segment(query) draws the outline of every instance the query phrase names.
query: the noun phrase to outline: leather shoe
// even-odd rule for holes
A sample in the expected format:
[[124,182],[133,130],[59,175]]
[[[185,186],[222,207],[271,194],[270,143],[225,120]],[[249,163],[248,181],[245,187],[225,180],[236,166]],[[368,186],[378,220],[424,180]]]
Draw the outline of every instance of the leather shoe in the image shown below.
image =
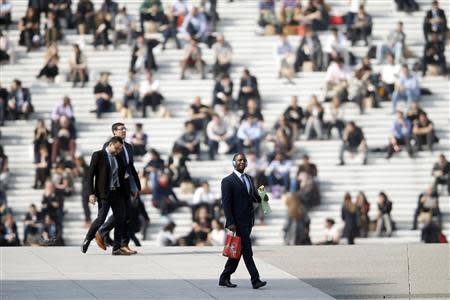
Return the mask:
[[106,246],[104,242],[103,238],[99,232],[96,232],[95,237],[96,242],[98,246],[99,247],[104,250],[106,250]]
[[219,282],[219,286],[221,286],[229,288],[234,288],[238,286],[235,284],[233,284],[229,281],[231,280],[227,280]]
[[124,250],[122,249],[124,248],[119,248],[121,249],[113,250],[112,255],[113,255],[117,256],[115,255],[128,256],[132,255]]
[[252,282],[253,289],[258,289],[265,286],[267,283],[268,282],[264,281],[259,280],[257,281],[253,283]]
[[82,253],[86,253],[88,249],[90,242],[89,240],[85,239],[82,244],[81,247],[81,249]]
[[129,246],[124,246],[121,248],[130,253],[130,255],[133,255],[138,253],[138,252],[129,248]]

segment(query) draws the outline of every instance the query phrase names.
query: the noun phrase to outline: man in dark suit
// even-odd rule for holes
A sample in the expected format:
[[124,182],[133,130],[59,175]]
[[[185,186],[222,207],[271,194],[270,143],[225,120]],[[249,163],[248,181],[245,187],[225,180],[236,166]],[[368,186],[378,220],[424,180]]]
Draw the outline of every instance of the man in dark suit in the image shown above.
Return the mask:
[[441,40],[445,42],[447,31],[448,30],[447,25],[447,21],[445,13],[443,9],[439,8],[439,4],[437,0],[434,0],[432,3],[431,10],[427,11],[423,27],[426,42],[430,41],[429,40],[429,34],[434,33],[438,33],[436,34],[442,35]]
[[94,238],[97,231],[104,222],[108,213],[110,207],[115,217],[115,228],[114,241],[112,255],[131,255],[127,251],[121,248],[121,242],[125,219],[125,210],[124,191],[125,169],[123,165],[118,162],[117,156],[123,149],[123,140],[119,137],[112,137],[105,149],[94,152],[91,158],[87,187],[89,194],[89,202],[94,205],[98,201],[98,216],[91,225],[81,247],[84,254],[87,251],[90,243]]
[[[247,163],[246,156],[242,153],[234,154],[233,161],[234,172],[222,180],[221,186],[222,198],[222,204],[226,219],[226,226],[230,231],[235,232],[237,236],[241,237],[241,249],[245,264],[251,276],[252,288],[257,289],[266,285],[267,282],[260,280],[258,271],[254,262],[253,257],[250,235],[254,222],[254,204],[260,203],[261,199],[256,189],[253,184],[253,179],[248,175],[244,173]],[[228,259],[223,272],[220,277],[219,284],[221,286],[233,288],[237,285],[230,283],[230,277],[237,269],[240,259],[238,259]]]
[[[131,197],[136,198],[141,188],[139,178],[136,170],[134,166],[134,154],[132,145],[124,141],[123,145],[123,151],[117,155],[117,159],[120,165],[121,165],[125,168],[124,191],[125,215],[125,219],[126,221],[121,243],[121,248],[131,254],[135,254],[138,252],[129,248],[130,235],[134,233],[133,227],[134,221],[130,219],[131,217]],[[113,215],[103,224],[95,235],[98,246],[106,251],[105,238],[114,227],[115,223],[115,217]],[[122,123],[114,123],[112,126],[112,132],[115,137],[120,137],[123,141],[126,137],[126,126]],[[107,144],[103,146],[106,148]]]
[[240,87],[238,98],[239,109],[245,110],[247,103],[248,99],[255,99],[260,108],[260,94],[258,88],[257,78],[251,74],[248,69],[244,69],[243,74],[241,78]]

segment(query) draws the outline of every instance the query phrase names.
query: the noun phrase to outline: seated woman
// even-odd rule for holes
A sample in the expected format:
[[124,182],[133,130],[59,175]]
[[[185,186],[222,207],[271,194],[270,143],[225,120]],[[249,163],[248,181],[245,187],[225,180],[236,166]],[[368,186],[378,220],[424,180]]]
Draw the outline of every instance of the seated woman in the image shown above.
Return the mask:
[[58,19],[56,17],[55,13],[51,11],[49,11],[47,17],[47,18],[44,23],[45,25],[45,45],[48,47],[53,44],[58,42],[62,37],[62,31],[61,26]]
[[35,169],[36,167],[35,179],[33,188],[38,189],[39,189],[43,188],[45,183],[49,177],[50,176],[51,164],[51,159],[48,148],[45,144],[43,144],[39,146],[39,151],[36,156],[35,161]]
[[153,189],[153,195],[152,202],[153,206],[159,209],[162,216],[166,216],[171,213],[178,209],[178,208],[183,206],[187,206],[187,203],[183,201],[180,201],[173,190],[172,185],[170,182],[169,175],[163,172],[159,177],[160,178],[156,181],[156,185]]
[[26,46],[28,52],[30,52],[33,47],[40,47],[40,42],[39,17],[33,8],[29,7],[26,12],[26,14],[20,21],[19,26],[20,34],[19,45]]
[[88,80],[88,76],[87,61],[85,55],[81,51],[80,47],[76,43],[73,47],[73,52],[69,55],[70,75],[70,79],[73,83],[73,87],[75,87],[79,81],[82,83],[83,88]]
[[48,49],[46,55],[45,53],[44,62],[44,66],[40,71],[37,77],[38,79],[42,77],[46,77],[50,82],[54,82],[55,78],[59,73],[58,65],[59,61],[58,49],[56,44],[52,44]]
[[414,139],[416,143],[416,151],[421,151],[423,146],[426,145],[428,150],[432,151],[433,144],[439,142],[439,140],[436,136],[433,123],[428,117],[426,113],[423,112],[419,114],[419,117],[414,122],[412,131]]
[[316,95],[312,95],[308,104],[305,115],[306,120],[305,127],[305,136],[307,140],[311,139],[313,136],[314,131],[314,136],[318,139],[322,139],[323,135],[323,118],[324,110],[321,104],[320,104]]
[[328,29],[329,21],[329,9],[324,0],[310,0],[304,14],[306,16],[301,20],[307,24],[311,24],[313,31],[322,31]]

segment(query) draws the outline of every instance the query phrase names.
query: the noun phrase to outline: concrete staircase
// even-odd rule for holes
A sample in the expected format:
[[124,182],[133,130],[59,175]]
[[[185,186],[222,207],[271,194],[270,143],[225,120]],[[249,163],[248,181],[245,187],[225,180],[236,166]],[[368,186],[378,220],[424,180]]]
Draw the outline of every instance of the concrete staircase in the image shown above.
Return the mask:
[[[296,161],[306,152],[318,166],[322,198],[322,204],[311,212],[311,237],[314,243],[321,239],[325,217],[333,217],[340,225],[340,210],[343,194],[349,190],[354,196],[358,190],[365,191],[372,205],[370,215],[374,218],[376,214],[376,195],[383,189],[394,203],[392,215],[397,224],[398,229],[392,238],[378,238],[358,239],[356,243],[415,242],[420,241],[420,231],[409,231],[418,195],[432,180],[430,175],[432,166],[440,152],[449,153],[449,85],[447,77],[427,77],[421,80],[422,85],[433,91],[433,96],[424,96],[421,103],[434,122],[441,140],[434,153],[420,152],[415,159],[410,159],[403,153],[388,161],[379,155],[370,155],[368,166],[362,166],[356,161],[351,161],[344,167],[336,167],[340,142],[336,140],[324,141],[306,141],[302,139],[296,143]],[[181,50],[169,49],[163,52],[156,50],[156,58],[160,69],[155,76],[161,81],[161,90],[166,98],[166,103],[172,114],[172,118],[164,120],[153,115],[146,119],[124,119],[117,113],[108,114],[98,121],[89,111],[94,108],[93,88],[96,78],[91,76],[89,87],[72,89],[70,83],[63,81],[51,84],[36,81],[35,77],[42,65],[43,50],[26,54],[22,47],[18,47],[19,61],[14,65],[1,66],[0,80],[5,86],[15,78],[20,78],[26,87],[31,87],[33,102],[37,110],[33,118],[42,117],[49,120],[51,110],[66,94],[72,98],[79,134],[77,141],[77,150],[88,158],[110,135],[111,123],[121,120],[131,129],[136,122],[142,122],[149,137],[149,145],[161,151],[165,159],[174,141],[181,132],[188,106],[196,95],[202,96],[204,103],[210,103],[213,85],[213,79],[200,81],[196,75],[184,81],[180,81],[178,62],[182,54]],[[234,50],[234,65],[231,75],[237,87],[242,68],[247,66],[257,76],[263,100],[263,113],[266,120],[265,126],[268,131],[288,104],[291,95],[299,95],[300,104],[305,107],[311,94],[323,95],[324,72],[299,73],[295,81],[297,85],[284,85],[276,76],[277,72],[272,53],[277,37],[262,37],[255,34],[256,25],[257,1],[238,1],[233,3],[219,2],[219,11],[221,18],[218,30],[231,42]],[[10,121],[2,129],[2,143],[9,158],[13,178],[8,193],[8,202],[15,212],[22,238],[23,227],[21,221],[30,203],[41,203],[41,192],[31,189],[34,173],[31,154],[32,133],[35,121]],[[422,21],[429,1],[420,0],[422,11],[408,15],[396,12],[383,1],[368,1],[367,11],[374,17],[374,42],[384,38],[398,20],[404,21],[408,47],[417,55],[421,55],[423,47]],[[87,46],[84,50],[92,76],[103,71],[111,71],[110,82],[114,89],[115,101],[121,101],[122,87],[129,64],[130,52],[124,45],[117,50],[93,50],[93,46]],[[380,109],[372,110],[361,116],[352,104],[347,105],[348,120],[354,120],[363,128],[370,147],[381,147],[386,145],[392,118],[389,103],[383,103]],[[285,206],[280,200],[273,200],[271,204],[273,211],[265,226],[256,226],[254,232],[258,244],[266,245],[282,244],[282,226],[285,220]],[[219,156],[216,161],[193,161],[188,164],[192,176],[208,179],[213,190],[220,194],[220,179],[231,171],[230,156]],[[69,212],[65,217],[64,237],[68,245],[79,245],[85,233],[80,194],[66,198],[65,207]],[[68,55],[72,44],[80,39],[74,32],[67,32],[65,42],[59,46],[61,61],[59,66],[61,74],[68,71]],[[144,244],[155,244],[155,236],[163,224],[158,211],[151,206],[146,198],[146,207],[151,219],[149,240]],[[177,224],[176,234],[181,236],[191,230],[190,212],[185,208],[171,215]],[[441,209],[444,214],[444,229],[448,232],[450,224],[448,195],[441,198]],[[17,20],[23,15],[27,1],[16,0],[13,19]],[[119,0],[119,4],[126,4],[129,12],[136,16],[141,1],[131,1]],[[328,1],[338,14],[344,10],[345,1]],[[364,47],[356,46],[351,50],[360,57],[368,50]],[[10,38],[16,43],[20,32],[15,29],[9,31]],[[205,48],[206,62],[212,64],[212,52]],[[289,37],[293,44],[297,46],[299,38]],[[449,8],[449,1],[441,1],[444,8]],[[140,161],[135,164],[141,169],[145,162]],[[446,56],[450,59],[450,52],[447,47]],[[191,199],[189,194],[181,198]],[[165,5],[173,1],[164,0]],[[321,34],[319,38],[324,39],[326,35]],[[94,217],[96,213],[95,207],[92,212]],[[97,7],[101,1],[95,0]],[[77,183],[78,192],[81,186]]]

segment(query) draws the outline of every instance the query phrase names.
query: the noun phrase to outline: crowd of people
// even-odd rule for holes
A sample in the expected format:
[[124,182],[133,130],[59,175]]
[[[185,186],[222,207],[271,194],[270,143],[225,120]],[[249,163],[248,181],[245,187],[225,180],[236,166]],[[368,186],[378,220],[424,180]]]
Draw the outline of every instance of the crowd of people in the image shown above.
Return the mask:
[[[383,42],[374,43],[372,36],[372,17],[366,10],[364,0],[350,0],[347,15],[333,17],[331,7],[323,0],[311,0],[306,7],[298,0],[259,0],[258,34],[280,34],[274,53],[279,78],[285,78],[287,83],[295,84],[296,72],[325,71],[324,100],[312,94],[307,106],[302,108],[297,97],[293,95],[289,105],[269,131],[263,115],[264,100],[259,90],[257,76],[245,67],[238,86],[233,83],[230,73],[233,67],[233,47],[223,34],[216,32],[220,17],[217,10],[217,0],[202,1],[200,6],[193,6],[186,0],[174,0],[170,7],[164,7],[160,0],[143,0],[137,19],[113,0],[104,0],[97,10],[91,0],[80,0],[76,6],[69,0],[30,1],[26,13],[19,21],[20,39],[17,43],[29,52],[45,47],[44,63],[36,78],[44,78],[51,84],[61,77],[58,45],[71,32],[76,30],[80,42],[73,45],[69,58],[69,72],[65,76],[75,89],[79,83],[83,89],[92,79],[88,60],[85,54],[87,34],[92,34],[92,46],[116,49],[123,44],[131,49],[130,65],[122,91],[114,91],[109,81],[110,72],[102,71],[93,88],[94,112],[97,118],[119,108],[127,117],[170,116],[158,76],[161,71],[154,50],[160,43],[163,51],[172,44],[179,52],[180,80],[189,80],[191,70],[203,79],[213,78],[211,102],[207,103],[200,97],[195,97],[188,109],[184,130],[176,140],[166,162],[157,150],[150,147],[145,129],[139,122],[128,139],[134,148],[134,154],[146,160],[145,167],[139,173],[143,194],[152,194],[152,204],[168,222],[157,238],[160,245],[217,245],[223,242],[222,214],[219,203],[220,195],[212,195],[207,182],[191,177],[186,162],[190,160],[215,160],[218,155],[240,152],[248,153],[248,172],[255,180],[255,186],[266,185],[273,198],[284,198],[287,204],[288,220],[284,228],[286,244],[310,244],[308,211],[321,203],[320,182],[316,165],[304,154],[302,164],[294,165],[300,151],[294,144],[299,140],[323,140],[339,138],[342,142],[337,152],[338,166],[346,165],[347,152],[353,157],[360,154],[362,165],[369,165],[371,150],[362,128],[349,118],[345,107],[355,104],[363,115],[367,109],[380,107],[382,101],[391,101],[391,113],[395,114],[390,136],[386,138],[386,160],[404,148],[412,158],[418,151],[430,151],[439,140],[432,121],[420,105],[421,97],[425,92],[416,73],[421,71],[423,75],[447,75],[445,48],[448,28],[445,13],[435,0],[426,15],[423,25],[425,39],[423,57],[413,66],[408,65],[409,51],[403,23],[399,21]],[[44,189],[41,206],[32,204],[26,216],[23,244],[63,244],[64,198],[75,193],[74,182],[79,179],[85,186],[88,167],[82,156],[77,155],[77,127],[70,97],[66,96],[54,107],[50,120],[38,119],[34,134],[35,189]],[[390,237],[395,229],[395,223],[390,216],[393,203],[382,190],[379,195],[377,219],[371,220],[368,213],[370,205],[362,190],[353,202],[349,192],[344,197],[342,219],[345,224],[342,234],[336,229],[335,220],[327,218],[325,239],[320,244],[336,244],[344,236],[351,245],[356,237],[367,237],[369,231]],[[439,186],[448,183],[449,166],[445,156],[433,167],[434,185],[419,196],[412,228],[418,228],[418,222],[425,223],[423,239],[429,242],[432,228],[439,228],[441,217],[438,204]],[[0,125],[7,120],[28,119],[34,112],[31,91],[16,78],[8,89],[0,86]],[[6,180],[2,179],[1,192],[4,240],[11,244],[20,244],[13,215],[6,201]],[[178,207],[191,207],[193,226],[189,235],[176,238],[173,233],[176,225],[169,217]],[[14,64],[16,60],[14,43],[0,30],[0,63]],[[1,0],[0,24],[7,31],[11,24],[12,1]],[[136,210],[141,217],[137,230],[145,232],[150,221],[140,198],[136,203]],[[351,47],[362,41],[367,48],[367,56],[359,60],[351,51]],[[89,227],[91,220],[88,196],[81,193],[85,224]],[[408,11],[418,10],[413,1],[396,0],[397,9]],[[190,203],[180,200],[173,188],[194,196]],[[301,35],[297,49],[293,47],[287,35]],[[2,174],[8,174],[7,156],[2,152]],[[213,52],[213,61],[208,63],[203,53],[207,47]],[[398,109],[401,100],[406,101],[406,109]],[[258,211],[259,222],[264,223],[264,216]],[[323,46],[318,34],[325,35]],[[119,93],[122,101],[114,101]]]

